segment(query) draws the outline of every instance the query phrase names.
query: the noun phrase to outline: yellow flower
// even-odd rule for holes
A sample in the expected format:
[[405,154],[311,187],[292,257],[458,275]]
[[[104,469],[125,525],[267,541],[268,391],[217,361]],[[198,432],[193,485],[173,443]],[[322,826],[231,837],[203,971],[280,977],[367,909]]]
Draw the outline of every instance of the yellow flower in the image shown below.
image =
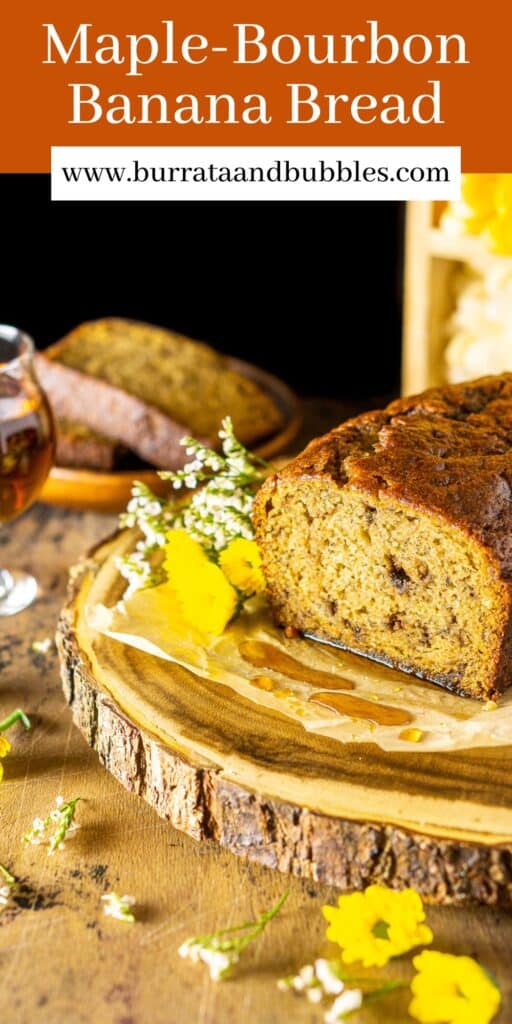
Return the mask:
[[[0,736],[0,758],[4,758],[11,748],[10,742],[1,735]],[[3,777],[3,767],[0,762],[0,782]]]
[[496,212],[498,216],[505,216],[510,218],[512,211],[512,174],[500,174],[498,178],[495,195],[495,202]]
[[417,973],[411,984],[413,999],[409,1007],[410,1015],[423,1024],[489,1024],[498,1011],[501,1003],[500,991],[475,960],[466,956],[456,956],[433,951],[424,951],[412,960]]
[[491,249],[495,252],[502,255],[508,255],[512,254],[512,210],[505,215],[496,216],[487,223],[484,233],[489,242]]
[[495,191],[499,176],[495,174],[464,174],[461,181],[461,199],[471,210],[475,219],[480,220],[480,227],[484,224],[486,220],[493,216],[495,209]]
[[164,598],[168,600],[171,613],[178,605],[181,615],[185,621],[203,632],[220,635],[236,611],[238,602],[237,594],[219,567],[207,557],[200,544],[189,536],[185,530],[173,530],[168,535],[165,547],[164,567],[169,581],[158,588]]
[[260,551],[255,541],[240,538],[236,538],[222,552],[219,557],[219,564],[225,575],[232,585],[245,594],[250,595],[262,592],[265,588],[265,581],[261,567],[262,563]]
[[470,234],[481,234],[494,252],[504,255],[512,254],[512,174],[467,174],[462,176],[461,195],[462,201],[461,214],[465,228]]
[[341,947],[343,960],[347,965],[360,960],[365,967],[385,965],[392,957],[401,955],[417,945],[429,944],[433,938],[430,928],[424,924],[425,916],[421,899],[417,892],[411,888],[397,893],[381,885],[372,885],[363,892],[338,896],[338,907],[326,906],[322,908],[324,916],[330,923],[326,936]]

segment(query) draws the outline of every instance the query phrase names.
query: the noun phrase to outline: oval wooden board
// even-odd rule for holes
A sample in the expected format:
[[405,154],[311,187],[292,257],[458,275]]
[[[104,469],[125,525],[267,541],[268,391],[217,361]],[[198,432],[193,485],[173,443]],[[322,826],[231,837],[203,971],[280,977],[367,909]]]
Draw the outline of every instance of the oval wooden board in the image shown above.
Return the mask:
[[[51,471],[40,497],[43,502],[72,508],[96,510],[102,512],[122,512],[129,500],[134,480],[139,480],[151,487],[158,494],[168,493],[169,485],[160,479],[156,470],[151,468],[102,472],[87,469],[55,467]],[[270,459],[287,450],[296,438],[302,423],[302,415],[299,399],[286,383],[269,373],[244,361],[231,357],[227,360],[229,367],[255,381],[274,401],[283,414],[283,424],[280,430],[251,446],[253,451],[262,458]]]
[[127,788],[145,798],[161,816],[199,840],[214,838],[234,852],[269,866],[348,889],[379,881],[397,888],[412,884],[431,902],[463,904],[471,901],[512,906],[512,747],[438,754],[388,753],[372,744],[344,744],[308,733],[296,722],[240,697],[224,686],[198,677],[180,667],[94,633],[86,624],[84,612],[86,602],[114,604],[126,586],[115,568],[115,558],[133,542],[124,532],[102,544],[72,575],[70,599],[61,616],[57,635],[65,693],[77,724],[106,767]]

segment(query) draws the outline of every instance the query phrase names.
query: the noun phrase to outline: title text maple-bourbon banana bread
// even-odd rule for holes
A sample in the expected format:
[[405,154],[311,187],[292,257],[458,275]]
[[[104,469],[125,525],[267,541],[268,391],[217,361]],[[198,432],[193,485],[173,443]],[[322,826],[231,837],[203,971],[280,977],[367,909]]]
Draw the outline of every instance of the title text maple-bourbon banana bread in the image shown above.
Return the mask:
[[272,608],[277,621],[441,684],[458,693],[484,699],[497,697],[512,681],[512,377],[511,373],[424,392],[348,421],[325,436],[313,441],[297,459],[266,481],[255,502],[255,522]]

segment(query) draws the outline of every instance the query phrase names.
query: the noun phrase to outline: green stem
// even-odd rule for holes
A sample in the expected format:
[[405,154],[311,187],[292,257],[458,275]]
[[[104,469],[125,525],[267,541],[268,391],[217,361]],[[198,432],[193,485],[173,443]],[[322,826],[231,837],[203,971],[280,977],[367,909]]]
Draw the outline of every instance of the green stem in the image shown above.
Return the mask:
[[396,989],[409,987],[409,983],[398,980],[391,979],[383,980],[368,976],[361,976],[355,975],[344,969],[343,965],[338,961],[330,961],[338,978],[346,984],[359,986],[363,988],[376,983],[378,984],[378,988],[365,993],[365,998],[370,997],[378,997]]
[[388,980],[376,989],[364,994],[364,998],[365,1002],[371,1002],[380,998],[398,989],[402,989],[409,988],[409,984],[401,981]]
[[18,721],[21,721],[26,730],[31,730],[31,722],[22,709],[16,709],[0,723],[0,733],[8,729]]
[[0,863],[0,874],[8,885],[11,886],[15,884],[15,879],[7,869]]
[[276,904],[270,910],[265,912],[255,921],[250,921],[234,926],[218,930],[207,935],[199,936],[193,940],[202,943],[207,943],[220,936],[251,930],[248,935],[244,936],[240,939],[240,950],[246,947],[257,935],[261,933],[269,921],[277,915],[287,899],[289,895],[289,890],[286,890]]
[[260,920],[265,924],[272,920],[277,915],[288,898],[290,890],[288,888],[283,894],[275,905],[269,911],[265,912],[261,915]]
[[275,906],[268,911],[263,913],[260,917],[254,924],[254,929],[240,940],[240,950],[244,949],[250,942],[260,934],[271,920],[276,917],[289,896],[289,890],[286,890],[281,897]]
[[76,797],[68,801],[61,805],[60,810],[65,810],[68,808],[74,809],[79,801],[84,799],[80,797]]

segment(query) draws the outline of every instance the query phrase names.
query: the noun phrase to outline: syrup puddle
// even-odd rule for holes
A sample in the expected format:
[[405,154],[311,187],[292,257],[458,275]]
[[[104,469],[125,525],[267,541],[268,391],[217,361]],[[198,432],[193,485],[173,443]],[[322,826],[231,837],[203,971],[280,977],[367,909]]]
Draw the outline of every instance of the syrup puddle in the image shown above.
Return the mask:
[[[308,697],[308,702],[329,708],[339,714],[354,718],[364,719],[383,726],[398,726],[411,724],[414,720],[413,715],[403,709],[339,692],[355,688],[353,682],[337,675],[310,667],[271,644],[265,642],[248,640],[239,644],[239,651],[243,659],[258,669],[271,669],[290,679],[311,685],[322,691]],[[252,685],[263,690],[276,693],[276,688],[271,678],[264,676],[256,676],[251,681]],[[338,692],[322,692],[326,690]]]
[[349,690],[354,688],[354,684],[349,680],[331,673],[309,667],[271,644],[259,641],[248,640],[239,644],[239,651],[243,659],[255,667],[273,670],[297,682],[308,683],[317,688],[333,690]]
[[317,693],[309,697],[309,703],[314,703],[331,709],[339,713],[354,718],[362,718],[383,726],[396,726],[410,724],[414,719],[412,714],[401,708],[369,701],[365,699],[340,693]]
[[[128,598],[123,607],[112,609],[96,604],[87,607],[87,621],[100,633],[156,657],[181,665],[199,677],[223,684],[241,697],[300,722],[306,731],[343,743],[374,742],[385,751],[403,752],[415,747],[415,752],[452,751],[503,746],[510,747],[512,732],[512,690],[491,713],[481,704],[455,696],[447,691],[334,646],[285,637],[273,624],[264,602],[256,600],[221,638],[198,637],[194,631],[186,632],[169,618],[168,607],[155,587],[140,591]],[[162,699],[169,702],[170,712],[174,715],[174,701],[162,691]],[[276,654],[284,655],[277,664],[285,671],[275,670]],[[257,658],[257,668],[251,664]]]

